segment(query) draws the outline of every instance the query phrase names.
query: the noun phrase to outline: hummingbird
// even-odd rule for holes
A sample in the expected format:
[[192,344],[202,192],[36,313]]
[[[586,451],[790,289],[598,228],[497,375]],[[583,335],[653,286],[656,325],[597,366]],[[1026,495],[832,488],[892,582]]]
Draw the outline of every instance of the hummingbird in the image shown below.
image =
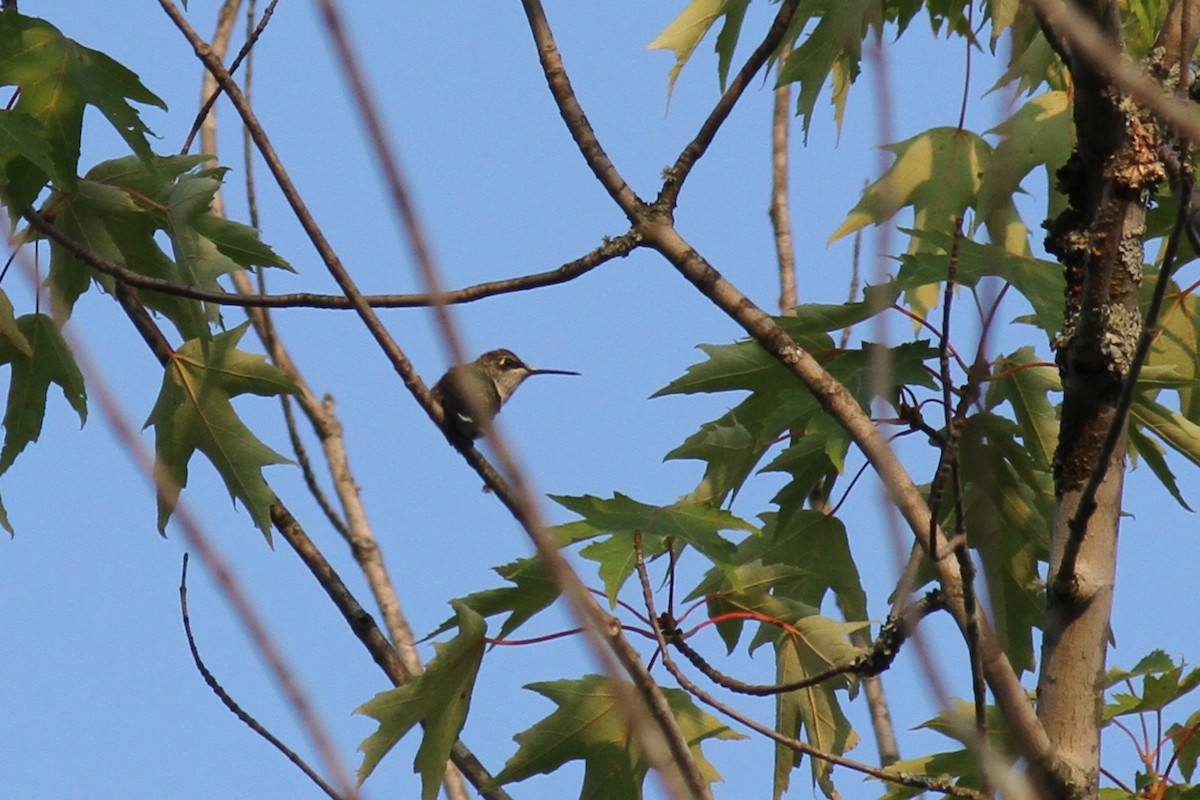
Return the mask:
[[528,365],[508,349],[496,349],[484,353],[473,362],[452,367],[436,382],[431,391],[443,408],[446,428],[453,438],[467,444],[485,434],[503,405],[528,376],[544,374],[580,375],[572,371],[534,368]]

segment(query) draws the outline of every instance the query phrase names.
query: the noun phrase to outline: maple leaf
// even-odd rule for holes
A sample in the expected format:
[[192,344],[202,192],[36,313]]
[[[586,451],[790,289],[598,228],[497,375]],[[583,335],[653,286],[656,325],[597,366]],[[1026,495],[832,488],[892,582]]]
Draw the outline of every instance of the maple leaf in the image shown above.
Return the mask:
[[0,327],[0,362],[13,365],[4,420],[5,434],[3,448],[0,452],[0,473],[6,471],[29,443],[37,440],[43,424],[48,390],[52,383],[59,385],[65,397],[80,417],[81,424],[87,420],[86,397],[83,377],[66,342],[50,317],[40,314],[25,315],[8,324],[12,317],[12,308],[6,298],[0,306],[0,317],[6,320]]
[[617,593],[636,565],[635,536],[643,536],[643,553],[651,558],[665,552],[667,540],[689,545],[718,562],[730,561],[735,545],[719,535],[720,530],[742,530],[757,535],[757,527],[724,510],[714,508],[706,503],[678,503],[668,506],[656,506],[641,503],[617,492],[610,500],[591,496],[550,496],[554,501],[581,515],[583,519],[555,529],[560,537],[569,537],[571,541],[607,534],[608,538],[585,547],[580,555],[600,563],[599,571],[609,598],[614,603]]
[[[106,258],[144,275],[215,292],[224,291],[217,279],[224,274],[257,266],[291,269],[287,262],[259,239],[255,228],[215,215],[211,206],[225,169],[196,169],[205,161],[205,156],[174,156],[145,161],[129,157],[103,162],[93,167],[72,192],[57,192],[47,204],[62,232]],[[170,318],[184,339],[209,336],[211,324],[220,321],[219,309],[215,305],[168,294],[145,290],[138,292],[146,305]],[[50,285],[66,315],[93,278],[111,292],[113,279],[98,274],[58,245],[52,243]],[[164,233],[174,260],[160,246]]]
[[459,632],[449,643],[436,646],[437,654],[428,664],[425,672],[404,685],[379,694],[355,711],[378,720],[379,729],[358,747],[364,756],[359,772],[360,784],[367,778],[387,752],[410,730],[419,723],[424,725],[424,736],[414,761],[414,770],[422,775],[422,800],[434,800],[437,795],[453,745],[466,720],[472,691],[483,654],[486,625],[482,617],[460,602],[452,601],[457,617]]
[[[559,596],[560,592],[550,577],[544,563],[540,557],[529,557],[516,560],[493,570],[513,585],[484,590],[467,595],[458,601],[486,618],[505,612],[510,612],[495,638],[504,639],[530,618],[548,606]],[[456,625],[455,618],[450,618],[425,638],[429,639],[440,634]]]
[[156,430],[156,474],[160,480],[158,529],[163,532],[188,476],[188,463],[197,449],[204,453],[218,470],[233,498],[243,501],[256,524],[270,540],[269,508],[276,498],[260,473],[263,466],[290,462],[258,440],[237,416],[230,401],[235,396],[247,393],[268,396],[297,392],[285,372],[268,363],[264,356],[251,354],[235,349],[250,323],[215,336],[205,348],[199,339],[187,342],[178,349],[167,366],[160,394],[146,424]]
[[[44,147],[20,148],[3,156],[3,170],[6,174],[5,199],[16,218],[35,198],[49,177],[68,187],[75,186],[84,110],[89,104],[99,110],[140,158],[149,159],[152,155],[146,136],[150,132],[129,100],[166,109],[166,104],[142,84],[137,75],[99,51],[91,50],[64,36],[57,28],[43,20],[8,11],[0,16],[0,85],[19,85],[21,94],[14,110],[41,122],[43,140],[48,147],[49,165]],[[46,169],[52,164],[53,175]]]
[[[587,675],[578,680],[563,680],[533,683],[525,687],[550,699],[559,706],[555,712],[514,737],[520,747],[490,784],[496,786],[524,779],[539,773],[551,773],[572,759],[585,761],[585,773],[580,798],[591,800],[615,797],[640,798],[642,783],[649,767],[633,737],[621,695],[616,691],[610,679],[599,675]],[[700,745],[704,739],[740,739],[745,738],[695,706],[688,694],[682,690],[662,688],[663,693],[703,777],[710,783],[721,779],[719,774],[703,756]]]

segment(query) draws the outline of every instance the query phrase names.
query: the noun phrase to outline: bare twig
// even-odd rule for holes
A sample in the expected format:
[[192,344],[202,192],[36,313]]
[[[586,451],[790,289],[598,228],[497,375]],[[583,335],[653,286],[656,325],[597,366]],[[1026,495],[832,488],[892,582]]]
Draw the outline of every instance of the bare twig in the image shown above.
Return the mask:
[[882,627],[876,640],[863,648],[864,652],[847,661],[792,682],[781,684],[750,684],[723,674],[712,666],[697,652],[686,643],[673,618],[667,613],[660,615],[657,622],[667,643],[679,651],[698,669],[717,684],[733,692],[755,696],[772,696],[815,686],[842,675],[853,674],[865,677],[874,677],[888,669],[919,621],[929,614],[944,609],[945,604],[939,592],[935,590],[905,609],[899,617],[889,617]]
[[238,704],[219,683],[203,662],[193,635],[187,601],[187,581],[188,553],[183,555],[181,579],[179,590],[182,620],[188,645],[194,662],[204,681],[230,712],[257,734],[278,750],[327,795],[335,800],[342,800],[341,796],[297,754],[264,727]]
[[[220,94],[220,87],[213,81],[206,79],[203,84],[206,97],[186,138],[180,152],[186,154],[191,147],[196,135],[210,118],[210,112]],[[271,0],[256,26],[249,32],[246,40],[229,67],[230,74],[236,73],[243,60],[247,58],[273,16],[278,0]],[[236,0],[223,7],[218,26],[218,34],[211,43],[215,51],[223,52],[233,25],[233,19],[237,12],[236,6],[240,4],[240,0]],[[215,152],[215,146],[204,148],[205,152]],[[247,74],[247,85],[249,82],[249,64]],[[226,23],[226,13],[229,19]]]
[[[350,310],[356,309],[355,301],[344,295],[313,294],[305,292],[267,295],[251,290],[236,294],[207,290],[137,273],[102,256],[69,237],[37,212],[31,210],[23,216],[31,226],[60,245],[74,257],[103,273],[132,287],[227,306],[250,308],[308,308]],[[636,234],[630,232],[607,240],[591,252],[553,270],[478,284],[445,292],[377,295],[360,295],[365,306],[371,308],[410,308],[467,303],[497,295],[533,289],[567,282],[614,258],[626,255],[641,245]]]

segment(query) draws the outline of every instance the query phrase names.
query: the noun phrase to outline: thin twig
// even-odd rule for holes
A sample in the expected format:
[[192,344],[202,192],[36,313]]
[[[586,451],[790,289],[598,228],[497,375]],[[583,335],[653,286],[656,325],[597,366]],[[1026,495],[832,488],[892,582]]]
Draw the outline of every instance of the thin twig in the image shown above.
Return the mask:
[[763,40],[747,60],[728,86],[692,140],[684,147],[673,166],[667,170],[665,180],[654,205],[667,210],[673,210],[677,203],[679,194],[693,166],[706,151],[724,122],[757,72],[761,69],[783,41],[800,0],[784,0]]
[[[230,75],[236,73],[243,60],[247,58],[273,16],[278,0],[271,0],[258,23],[249,33],[245,42],[229,67]],[[190,149],[195,137],[205,122],[221,91],[218,85],[210,89],[206,80],[205,84],[207,97],[197,115],[181,149],[181,154],[186,154]],[[247,95],[250,79],[248,62],[247,67]],[[236,9],[229,14],[230,18],[236,13]],[[212,43],[215,49],[217,43],[214,39]]]
[[688,679],[671,658],[667,639],[658,621],[649,580],[641,548],[635,546],[636,564],[645,602],[658,644],[657,652],[667,669],[683,689],[709,707],[784,746],[798,753],[828,762],[887,782],[974,800],[987,800],[986,796],[974,790],[954,785],[950,776],[933,778],[879,768],[818,749],[798,739],[784,735],[719,701]]
[[188,645],[194,662],[204,681],[230,712],[257,734],[278,750],[297,767],[327,795],[335,800],[342,800],[341,796],[312,769],[303,759],[269,731],[239,705],[223,688],[203,662],[193,635],[188,607],[186,582],[189,556],[185,553],[182,560],[182,570],[179,591],[182,620]]
[[815,686],[842,675],[853,674],[866,677],[877,676],[889,667],[917,625],[926,615],[946,608],[940,592],[935,591],[910,606],[897,618],[889,617],[882,627],[876,640],[865,647],[863,652],[849,660],[798,680],[782,684],[749,684],[721,673],[685,642],[685,638],[676,626],[676,621],[666,613],[658,617],[657,623],[669,645],[675,648],[708,678],[724,688],[737,693],[755,696],[773,696]]
[[[227,306],[250,308],[303,308],[353,310],[357,308],[356,302],[345,295],[333,295],[302,292],[270,295],[253,292],[237,294],[209,290],[137,273],[104,257],[69,237],[37,212],[31,209],[23,215],[32,227],[56,242],[76,258],[101,272],[136,288]],[[616,257],[622,257],[641,245],[636,233],[628,232],[609,239],[588,254],[552,270],[477,284],[445,292],[372,295],[360,295],[364,306],[371,308],[411,308],[470,303],[488,297],[565,283]]]

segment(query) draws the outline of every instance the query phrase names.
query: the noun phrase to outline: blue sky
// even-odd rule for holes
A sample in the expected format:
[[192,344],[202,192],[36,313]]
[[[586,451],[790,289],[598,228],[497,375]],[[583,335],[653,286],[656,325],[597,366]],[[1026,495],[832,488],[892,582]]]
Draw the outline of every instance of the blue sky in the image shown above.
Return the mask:
[[[153,494],[94,406],[90,420],[82,431],[67,404],[52,396],[45,431],[0,484],[17,537],[0,543],[0,647],[5,656],[0,712],[9,733],[0,754],[0,786],[5,797],[316,797],[306,780],[220,706],[191,666],[176,604],[182,537],[156,535]],[[518,4],[393,4],[366,0],[346,5],[351,30],[423,213],[447,286],[551,269],[625,230],[622,217],[588,173],[550,100]],[[693,487],[701,467],[661,457],[735,399],[700,396],[646,399],[700,357],[696,343],[731,341],[741,332],[657,257],[639,252],[564,286],[488,300],[455,310],[473,353],[505,345],[538,365],[581,371],[582,377],[531,380],[502,416],[539,492],[630,496],[666,504]],[[426,420],[351,314],[294,309],[275,316],[277,325],[313,388],[334,395],[362,493],[412,625],[422,635],[449,616],[449,599],[496,584],[490,569],[531,552],[524,534]],[[282,3],[257,52],[255,96],[262,120],[314,213],[365,292],[415,291],[420,287],[310,3]],[[607,150],[634,188],[647,196],[719,95],[710,42],[701,45],[666,106],[670,53],[645,50],[682,3],[554,3],[547,9],[577,93]],[[247,588],[352,767],[372,721],[349,713],[387,684],[285,544],[269,549],[206,464],[196,461],[184,497]],[[765,308],[777,295],[767,214],[770,92],[755,83],[689,181],[677,215],[680,229],[718,268]],[[838,302],[845,298],[851,242],[824,243],[880,168],[873,73],[867,64],[838,135],[824,94],[807,145],[792,150],[792,206],[802,301]],[[1196,552],[1192,521],[1143,469],[1131,474],[1114,629],[1119,648],[1109,662],[1131,665],[1153,646],[1195,660],[1197,633],[1162,621],[1175,611],[1158,587],[1190,585]],[[105,4],[26,0],[20,7],[131,67],[171,108],[144,113],[161,153],[177,151],[191,121],[201,76],[187,46],[155,4],[116,0]],[[464,739],[493,771],[516,749],[510,737],[554,709],[521,685],[594,671],[581,643],[570,639],[528,648],[499,648],[488,654]],[[200,650],[225,687],[275,733],[308,753],[289,711],[207,574],[193,562],[189,602]],[[900,43],[888,46],[895,140],[959,119],[962,43],[930,39],[919,20]],[[93,291],[80,302],[72,326],[137,427],[148,416],[159,382],[157,365],[109,299]],[[298,269],[269,276],[273,291],[334,289],[259,163],[263,237]],[[876,489],[868,478],[856,488],[848,522],[876,619],[882,619],[894,573]],[[771,748],[759,743],[713,743],[706,752],[727,780],[718,797],[769,796]],[[268,467],[267,477],[364,601],[368,593],[343,545],[308,502],[295,467]],[[384,311],[389,328],[430,382],[448,365],[428,311]],[[885,678],[902,731],[937,711],[913,658]],[[366,796],[414,796],[413,739],[402,742],[366,785]],[[980,133],[994,127],[1005,107],[999,94],[982,97],[995,67],[978,53],[966,126]],[[268,445],[289,450],[275,401],[245,397],[236,406]],[[223,161],[230,166],[229,213],[242,218],[240,142],[230,107],[221,103]],[[118,140],[97,114],[86,119],[83,167],[122,154]],[[511,786],[514,797],[570,796],[580,771]],[[741,496],[733,510],[749,517],[763,510],[779,483],[767,477]],[[930,636],[935,652],[955,661],[963,649],[941,621]],[[878,787],[842,773],[838,784],[847,798],[876,796]],[[216,2],[194,0],[188,16],[202,32],[210,30]],[[11,275],[5,286],[20,313],[31,308],[29,288]],[[745,680],[770,680],[766,653],[740,667]],[[921,732],[902,742],[907,756],[945,743]],[[1106,760],[1129,774],[1129,744],[1115,740]],[[745,29],[757,37],[773,7],[755,3]],[[1196,473],[1176,464],[1184,494],[1195,500]],[[794,774],[791,797],[810,796],[806,767]],[[1044,346],[1034,329],[1016,326],[1007,336]],[[1044,207],[1034,196],[1023,205],[1034,228]],[[769,700],[745,705],[770,720]],[[872,761],[870,741],[857,754]]]

